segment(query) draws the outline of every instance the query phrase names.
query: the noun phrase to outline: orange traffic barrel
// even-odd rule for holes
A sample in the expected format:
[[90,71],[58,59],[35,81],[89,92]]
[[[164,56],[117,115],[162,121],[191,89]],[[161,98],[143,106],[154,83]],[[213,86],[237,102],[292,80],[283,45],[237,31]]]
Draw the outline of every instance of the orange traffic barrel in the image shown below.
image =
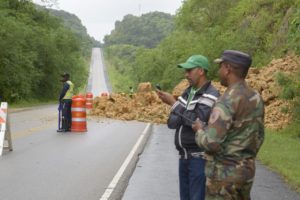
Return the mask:
[[86,94],[86,108],[88,109],[92,109],[93,107],[93,94],[90,92]]
[[83,95],[79,95],[77,96],[73,96],[72,99],[72,105],[71,109],[72,115],[72,122],[71,131],[74,132],[86,132],[87,130],[86,110],[86,100]]

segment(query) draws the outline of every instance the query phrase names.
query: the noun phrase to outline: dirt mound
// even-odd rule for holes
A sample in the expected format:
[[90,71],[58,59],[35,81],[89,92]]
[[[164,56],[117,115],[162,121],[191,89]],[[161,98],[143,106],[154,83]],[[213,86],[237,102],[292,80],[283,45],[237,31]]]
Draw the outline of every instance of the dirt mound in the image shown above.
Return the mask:
[[248,76],[246,80],[249,85],[253,88],[260,92],[265,103],[265,121],[266,127],[276,129],[280,129],[284,127],[290,123],[292,119],[291,113],[287,112],[283,112],[288,110],[289,106],[289,101],[279,99],[279,95],[282,89],[281,88],[276,81],[276,74],[280,72],[288,75],[297,72],[300,68],[300,57],[295,55],[290,55],[280,59],[275,59],[267,66],[260,69],[255,68],[251,68]]
[[123,120],[136,120],[145,122],[162,123],[166,123],[169,112],[170,107],[163,103],[158,97],[156,93],[152,91],[152,87],[150,83],[141,83],[138,88],[138,92],[133,94],[131,99],[127,94],[113,94],[108,97],[96,97],[94,100],[94,109],[92,109],[91,114],[92,115]]
[[[172,94],[174,97],[178,97],[182,95],[183,91],[188,87],[189,87],[189,83],[188,80],[184,79],[173,89]],[[225,92],[226,88],[220,85],[222,84],[218,83],[220,82],[212,81],[213,86],[219,90],[222,95]]]
[[[169,113],[170,107],[166,105],[160,100],[155,92],[154,92],[150,83],[142,83],[138,86],[137,93],[132,94],[132,98],[125,94],[113,94],[109,97],[97,97],[94,101],[94,109],[90,112],[93,115],[124,120],[137,120],[147,122],[162,123],[166,123]],[[281,59],[275,59],[267,66],[260,69],[256,68],[251,68],[246,81],[250,86],[260,92],[265,103],[265,124],[267,128],[279,129],[285,127],[291,120],[291,114],[287,112],[290,105],[288,101],[280,100],[278,97],[281,90],[280,86],[277,84],[275,79],[276,73],[281,72],[287,74],[292,74],[299,70],[300,64],[300,57],[293,55],[291,55]],[[173,96],[177,97],[180,96],[189,84],[187,80],[182,80],[172,91]],[[213,82],[212,84],[223,94],[226,88],[222,87],[219,82]]]
[[[276,79],[276,74],[279,72],[286,74],[292,74],[296,72],[300,69],[300,56],[291,55],[284,58],[279,59],[275,59],[267,66],[260,69],[256,68],[250,68],[246,82],[247,80],[248,85],[256,90],[261,94],[265,104],[265,123],[266,127],[274,129],[280,129],[288,125],[291,120],[291,114],[287,111],[290,105],[288,101],[284,100],[281,100],[278,98],[281,91],[281,87],[277,84]],[[174,89],[172,93],[175,96],[180,96],[184,90],[189,85],[187,80],[182,80]],[[222,94],[225,92],[226,88],[222,86],[219,82],[211,82],[220,92]]]

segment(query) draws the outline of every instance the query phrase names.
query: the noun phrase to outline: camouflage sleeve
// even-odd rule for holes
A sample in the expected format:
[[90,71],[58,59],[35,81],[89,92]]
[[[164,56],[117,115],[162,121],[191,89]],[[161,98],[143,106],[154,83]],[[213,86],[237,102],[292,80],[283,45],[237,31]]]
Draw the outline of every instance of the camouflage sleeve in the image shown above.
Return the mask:
[[229,106],[221,102],[218,102],[213,109],[208,123],[208,127],[203,130],[201,128],[196,134],[196,143],[197,143],[199,147],[203,148],[207,151],[213,153],[219,152],[221,149],[221,143],[223,143],[226,138],[226,135],[228,130],[231,126],[232,122],[232,111],[229,107]]

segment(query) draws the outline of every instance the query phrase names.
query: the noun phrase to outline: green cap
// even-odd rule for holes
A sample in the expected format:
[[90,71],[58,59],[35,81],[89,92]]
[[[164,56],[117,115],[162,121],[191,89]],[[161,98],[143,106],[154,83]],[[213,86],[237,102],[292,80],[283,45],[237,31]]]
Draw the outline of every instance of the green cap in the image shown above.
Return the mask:
[[178,65],[179,68],[190,69],[198,67],[202,68],[208,71],[209,67],[208,59],[204,56],[200,55],[194,55],[189,58],[188,59],[185,63],[182,63]]

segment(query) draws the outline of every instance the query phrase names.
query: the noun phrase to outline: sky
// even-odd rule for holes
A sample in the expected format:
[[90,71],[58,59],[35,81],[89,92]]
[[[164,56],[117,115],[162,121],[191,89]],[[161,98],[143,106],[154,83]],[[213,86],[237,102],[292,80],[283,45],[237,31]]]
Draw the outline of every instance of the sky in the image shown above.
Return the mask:
[[[122,20],[124,16],[128,14],[139,15],[149,12],[154,11],[160,11],[172,14],[175,14],[178,8],[180,8],[182,4],[182,0],[55,0],[58,2],[56,7],[52,7],[52,8],[64,10],[68,12],[72,13],[78,16],[81,20],[83,24],[87,29],[89,35],[93,36],[96,40],[103,41],[103,37],[111,32],[114,28],[114,24],[116,20]],[[33,2],[41,4],[41,0],[33,0]]]

